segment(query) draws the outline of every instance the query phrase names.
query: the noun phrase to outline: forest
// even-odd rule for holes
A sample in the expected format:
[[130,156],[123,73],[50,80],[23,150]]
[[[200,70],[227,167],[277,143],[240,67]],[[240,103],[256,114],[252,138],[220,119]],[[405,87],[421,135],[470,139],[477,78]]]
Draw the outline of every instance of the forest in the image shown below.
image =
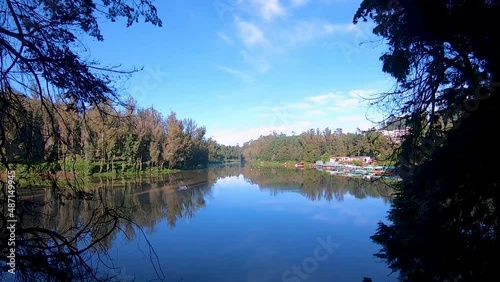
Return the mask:
[[243,155],[245,160],[272,161],[280,162],[297,161],[314,162],[318,160],[329,161],[332,156],[367,156],[372,157],[381,162],[390,162],[397,144],[388,137],[383,135],[381,132],[374,129],[366,131],[359,130],[354,133],[344,133],[340,127],[333,131],[327,128],[322,131],[318,129],[311,129],[304,132],[299,135],[288,136],[283,133],[279,134],[275,132],[266,136],[262,136],[256,140],[252,140],[243,144]]
[[3,117],[2,124],[8,124],[14,117],[23,123],[18,130],[7,130],[3,148],[8,163],[25,165],[29,170],[71,171],[83,172],[89,174],[107,172],[119,172],[171,169],[188,169],[205,167],[210,163],[218,163],[239,160],[241,154],[237,147],[218,144],[215,140],[206,137],[206,129],[191,119],[179,119],[174,111],[165,116],[154,108],[139,108],[131,99],[119,107],[106,104],[91,107],[84,111],[76,111],[63,102],[55,103],[49,115],[44,111],[42,101],[38,99],[31,99],[23,95],[13,93],[7,97],[25,105],[23,111],[16,111],[13,107]]
[[[311,129],[296,136],[274,133],[244,143],[243,147],[218,144],[216,140],[206,137],[206,128],[198,125],[193,119],[179,119],[174,111],[165,116],[154,108],[141,108],[131,99],[119,106],[114,107],[108,104],[91,107],[83,111],[76,111],[63,102],[53,104],[50,115],[45,114],[42,101],[13,93],[9,96],[25,106],[22,112],[11,109],[8,116],[2,121],[7,125],[10,118],[22,114],[20,130],[7,131],[3,149],[8,163],[23,165],[30,171],[49,171],[53,173],[60,171],[75,171],[89,175],[108,172],[115,173],[150,171],[160,171],[168,169],[184,169],[205,168],[210,164],[259,160],[280,162],[291,161],[296,162],[301,161],[312,162],[322,159],[327,162],[331,156],[370,156],[379,161],[388,161],[394,151],[395,145],[390,139],[374,129],[364,132],[359,130],[355,133],[344,133],[340,127],[333,131],[327,128],[322,131]],[[53,131],[59,133],[54,136]]]

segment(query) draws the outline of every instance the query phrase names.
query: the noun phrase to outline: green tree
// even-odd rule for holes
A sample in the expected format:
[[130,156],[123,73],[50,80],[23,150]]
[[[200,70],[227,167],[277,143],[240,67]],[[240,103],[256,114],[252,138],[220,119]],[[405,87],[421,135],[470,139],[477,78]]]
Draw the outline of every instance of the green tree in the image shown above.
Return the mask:
[[151,142],[149,148],[149,155],[151,159],[151,163],[150,166],[163,167],[162,163],[163,159],[162,157],[163,145],[166,139],[166,127],[164,123],[164,120],[161,113],[151,107],[150,111],[150,115],[151,137]]
[[167,132],[163,149],[163,158],[168,164],[168,168],[176,168],[184,162],[185,158],[183,151],[185,146],[184,129],[183,125],[182,120],[177,119],[175,112],[171,112],[167,118],[166,125],[167,123]]

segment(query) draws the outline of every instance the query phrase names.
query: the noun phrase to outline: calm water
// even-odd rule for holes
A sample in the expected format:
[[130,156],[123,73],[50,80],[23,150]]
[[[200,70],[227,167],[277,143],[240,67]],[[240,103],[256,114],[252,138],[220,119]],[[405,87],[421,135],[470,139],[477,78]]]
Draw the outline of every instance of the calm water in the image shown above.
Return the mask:
[[[370,277],[376,282],[397,280],[384,263],[372,255],[380,249],[369,238],[375,231],[377,222],[384,219],[390,204],[385,195],[390,194],[390,188],[380,184],[372,184],[313,171],[244,168],[238,167],[225,167],[184,173],[153,179],[137,179],[132,181],[96,179],[96,184],[107,203],[120,203],[127,207],[131,217],[141,228],[129,224],[122,227],[125,232],[116,232],[106,241],[110,261],[117,267],[118,281],[144,281],[157,278],[156,272],[163,272],[166,281],[253,281],[257,282],[272,281],[298,282],[303,281],[349,281],[360,282],[364,276]],[[63,217],[67,213],[76,213],[60,207],[50,213],[55,217]],[[177,191],[178,185],[188,185],[188,191]],[[145,238],[149,241],[156,255],[152,255]],[[64,219],[53,223],[60,227]],[[80,213],[86,213],[82,207]]]

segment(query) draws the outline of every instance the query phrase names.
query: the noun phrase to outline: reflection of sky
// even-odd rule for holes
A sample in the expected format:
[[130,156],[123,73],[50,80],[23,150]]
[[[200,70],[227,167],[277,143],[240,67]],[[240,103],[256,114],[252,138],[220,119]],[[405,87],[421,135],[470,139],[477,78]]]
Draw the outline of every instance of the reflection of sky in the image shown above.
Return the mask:
[[[346,193],[342,202],[321,200],[313,202],[297,192],[285,192],[274,196],[267,190],[262,190],[256,185],[251,185],[241,176],[221,179],[214,185],[211,197],[206,207],[198,211],[194,217],[188,220],[179,219],[173,229],[164,221],[157,225],[153,233],[147,235],[159,258],[160,263],[168,281],[260,281],[282,281],[282,274],[294,265],[301,265],[304,259],[313,255],[315,248],[319,247],[318,238],[329,238],[338,246],[327,260],[318,263],[317,269],[311,273],[306,281],[361,281],[364,276],[371,277],[375,281],[396,281],[396,276],[387,276],[390,272],[386,265],[372,256],[380,248],[368,239],[375,231],[377,222],[384,218],[389,207],[383,200],[374,198],[358,199]],[[111,255],[118,259],[118,265],[124,267],[128,275],[135,275],[137,281],[142,281],[154,277],[144,238],[126,243],[123,239],[116,242]],[[138,252],[138,245],[144,252]],[[292,274],[289,278],[297,277]]]

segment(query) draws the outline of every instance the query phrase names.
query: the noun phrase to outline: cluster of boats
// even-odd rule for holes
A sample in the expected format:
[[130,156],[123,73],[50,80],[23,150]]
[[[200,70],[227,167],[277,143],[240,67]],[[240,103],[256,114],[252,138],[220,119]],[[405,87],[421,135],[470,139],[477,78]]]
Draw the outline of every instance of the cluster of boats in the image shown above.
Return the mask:
[[368,180],[374,180],[382,178],[390,178],[399,179],[398,175],[395,167],[391,166],[361,166],[348,164],[334,163],[316,163],[316,169],[320,170],[325,171],[333,175],[337,175],[351,177],[357,177],[362,178]]

